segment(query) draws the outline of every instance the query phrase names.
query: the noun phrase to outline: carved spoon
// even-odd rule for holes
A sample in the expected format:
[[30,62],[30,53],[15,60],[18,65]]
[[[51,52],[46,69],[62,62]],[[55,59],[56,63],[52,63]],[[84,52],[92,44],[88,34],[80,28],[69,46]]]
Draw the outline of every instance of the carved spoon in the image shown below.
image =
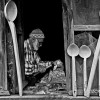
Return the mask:
[[87,72],[86,61],[89,56],[90,58],[91,52],[91,51],[89,47],[85,45],[82,45],[80,48],[79,53],[80,57],[84,58],[84,64],[82,65],[84,65],[83,69],[84,83],[84,95],[87,88]]
[[17,73],[18,81],[19,91],[19,95],[22,96],[22,83],[21,70],[20,62],[19,58],[19,54],[17,40],[16,29],[13,21],[16,19],[17,15],[17,7],[15,3],[13,1],[9,0],[5,6],[4,10],[4,14],[8,22],[11,32],[13,41],[14,49],[15,57],[16,65]]
[[72,57],[72,85],[73,95],[75,98],[77,94],[77,90],[76,79],[76,74],[75,61],[75,55],[76,57],[79,53],[79,49],[77,45],[73,43],[72,44],[71,43],[67,49],[67,51],[68,55]]

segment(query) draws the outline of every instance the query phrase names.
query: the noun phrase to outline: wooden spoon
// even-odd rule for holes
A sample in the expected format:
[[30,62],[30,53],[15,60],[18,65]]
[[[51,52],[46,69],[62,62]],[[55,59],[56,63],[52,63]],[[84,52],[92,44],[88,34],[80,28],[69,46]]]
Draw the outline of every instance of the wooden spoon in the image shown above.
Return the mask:
[[4,11],[5,16],[7,20],[11,31],[13,42],[14,47],[15,59],[16,63],[17,75],[18,79],[19,91],[19,95],[22,96],[22,83],[21,70],[20,62],[19,58],[19,54],[17,40],[16,30],[15,26],[13,22],[16,18],[17,16],[17,7],[15,3],[13,1],[9,0],[5,6]]
[[86,60],[89,56],[90,58],[91,52],[91,51],[89,47],[85,45],[83,45],[80,47],[79,54],[83,59],[84,57],[84,66],[83,70],[84,80],[84,93],[85,93],[87,86],[87,73]]
[[79,53],[79,49],[77,45],[73,43],[71,44],[70,44],[67,50],[68,55],[72,57],[72,87],[73,91],[73,95],[75,98],[77,94],[77,90],[76,79],[76,74],[75,61],[75,55],[76,57]]

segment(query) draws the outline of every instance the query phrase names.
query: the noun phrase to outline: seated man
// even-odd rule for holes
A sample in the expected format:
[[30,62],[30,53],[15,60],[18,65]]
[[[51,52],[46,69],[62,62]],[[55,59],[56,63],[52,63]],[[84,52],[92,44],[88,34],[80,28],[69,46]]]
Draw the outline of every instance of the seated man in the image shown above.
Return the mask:
[[[34,29],[36,30],[33,30],[30,34],[28,39],[24,41],[24,47],[25,59],[24,57],[25,61],[25,73],[26,79],[27,81],[31,81],[32,79],[33,78],[34,78],[34,74],[35,74],[39,72],[38,67],[39,61],[40,63],[40,58],[37,53],[38,48],[40,47],[42,42],[43,42],[44,36],[43,32],[39,29]],[[32,80],[35,81],[34,79]]]
[[[58,81],[62,82],[65,81],[65,77],[63,69],[63,65],[61,61],[60,60],[54,61],[41,61],[41,60],[37,52],[38,48],[40,47],[42,42],[43,42],[44,36],[43,32],[39,29],[34,29],[36,30],[33,30],[30,34],[28,39],[24,41],[25,62],[25,72],[26,80],[28,81],[28,85],[26,86],[32,86],[36,85],[37,82],[38,84],[38,80],[40,84],[43,83],[49,84],[48,83],[48,82],[52,83],[54,83],[50,81],[52,80],[58,82]],[[57,78],[54,78],[55,77]]]

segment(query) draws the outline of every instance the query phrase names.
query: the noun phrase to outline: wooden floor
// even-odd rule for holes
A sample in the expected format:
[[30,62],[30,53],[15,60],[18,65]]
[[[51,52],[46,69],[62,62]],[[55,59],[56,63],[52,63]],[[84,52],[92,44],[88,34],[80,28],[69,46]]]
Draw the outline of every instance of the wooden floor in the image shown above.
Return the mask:
[[0,100],[73,100],[71,99],[76,100],[100,100],[100,97],[91,97],[89,98],[81,96],[76,97],[64,95],[28,95],[20,96],[16,95],[13,95],[9,96],[0,96]]

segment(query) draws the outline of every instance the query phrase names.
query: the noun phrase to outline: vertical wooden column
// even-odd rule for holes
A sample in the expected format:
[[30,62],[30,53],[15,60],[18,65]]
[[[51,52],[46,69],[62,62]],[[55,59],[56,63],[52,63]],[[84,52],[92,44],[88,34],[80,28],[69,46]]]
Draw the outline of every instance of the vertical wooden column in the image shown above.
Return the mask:
[[66,74],[66,78],[67,82],[66,80],[67,88],[66,86],[68,94],[71,95],[72,95],[71,87],[72,89],[71,84],[71,69],[70,62],[70,58],[67,53],[67,49],[69,45],[72,41],[73,39],[72,40],[72,35],[70,34],[71,32],[71,27],[72,17],[71,4],[71,0],[62,0],[62,4],[63,12],[62,17],[63,15],[63,28],[64,32],[63,30],[64,34],[64,43],[65,57],[65,64]]
[[7,62],[6,47],[6,39],[5,24],[5,19],[3,11],[4,13],[4,7],[5,1],[4,0],[0,0],[0,95],[9,95],[7,84]]

